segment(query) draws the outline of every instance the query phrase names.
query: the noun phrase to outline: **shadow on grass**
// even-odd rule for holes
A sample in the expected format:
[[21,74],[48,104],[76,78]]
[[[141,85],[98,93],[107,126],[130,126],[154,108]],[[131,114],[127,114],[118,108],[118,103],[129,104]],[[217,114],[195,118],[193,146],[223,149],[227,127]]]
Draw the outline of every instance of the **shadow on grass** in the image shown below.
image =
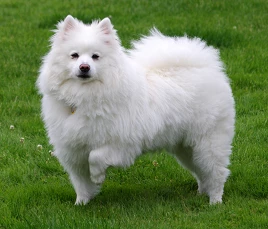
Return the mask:
[[181,205],[186,206],[191,209],[197,209],[204,205],[208,204],[208,198],[204,195],[199,195],[197,192],[197,183],[193,180],[188,181],[180,182],[175,182],[168,184],[166,183],[142,185],[138,184],[126,184],[110,183],[103,186],[101,193],[92,200],[89,203],[85,208],[100,207],[108,208],[114,206],[120,206],[123,208],[131,208],[134,206],[138,206],[144,208],[153,208],[160,205],[165,206]]

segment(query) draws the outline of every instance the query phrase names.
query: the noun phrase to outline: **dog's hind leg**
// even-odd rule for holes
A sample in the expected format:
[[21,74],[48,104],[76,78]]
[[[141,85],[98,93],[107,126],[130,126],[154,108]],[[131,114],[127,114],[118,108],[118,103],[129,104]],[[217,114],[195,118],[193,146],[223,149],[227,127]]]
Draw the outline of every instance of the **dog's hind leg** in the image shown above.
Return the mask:
[[181,165],[185,168],[190,171],[193,176],[196,177],[196,171],[195,173],[196,167],[193,162],[193,155],[192,148],[190,147],[184,147],[183,145],[179,144],[172,148],[171,152],[174,157],[175,155],[175,157]]
[[196,174],[199,179],[198,183],[199,187],[199,192],[208,194],[210,198],[210,204],[222,202],[222,197],[225,183],[230,172],[228,168],[229,162],[229,156],[231,152],[231,145],[230,141],[226,137],[228,136],[214,134],[209,137],[211,138],[203,138],[201,142],[194,147],[193,154],[193,160],[196,167]]
[[218,203],[222,203],[222,198],[224,186],[224,182],[225,183],[229,174],[229,171],[227,167],[229,163],[229,156],[231,152],[231,147],[230,138],[225,135],[218,135],[214,133],[209,137],[202,137],[202,140],[198,142],[195,146],[191,148],[179,146],[175,147],[173,153],[175,156],[184,167],[190,171],[197,180],[198,184],[198,191],[201,193],[205,193],[209,196],[210,200],[210,204]]
[[172,155],[176,158],[179,163],[180,164],[192,174],[196,179],[199,185],[200,182],[200,179],[197,174],[199,174],[197,170],[198,168],[195,164],[193,160],[193,149],[190,147],[186,147],[181,144],[179,144],[174,147],[173,147],[171,151]]

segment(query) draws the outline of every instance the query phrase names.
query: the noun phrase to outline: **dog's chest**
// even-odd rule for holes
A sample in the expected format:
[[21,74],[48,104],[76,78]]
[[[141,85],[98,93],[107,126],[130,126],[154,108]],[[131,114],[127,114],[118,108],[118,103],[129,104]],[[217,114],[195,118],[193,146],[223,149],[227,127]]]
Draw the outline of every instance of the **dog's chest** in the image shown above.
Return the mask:
[[85,109],[85,107],[76,107],[74,106],[69,108],[69,116],[63,121],[62,126],[63,126],[62,131],[62,136],[64,140],[70,143],[75,144],[99,145],[101,145],[108,141],[114,133],[113,132],[116,127],[115,123],[118,118],[114,111],[106,109],[108,107],[100,106],[90,107],[90,109]]

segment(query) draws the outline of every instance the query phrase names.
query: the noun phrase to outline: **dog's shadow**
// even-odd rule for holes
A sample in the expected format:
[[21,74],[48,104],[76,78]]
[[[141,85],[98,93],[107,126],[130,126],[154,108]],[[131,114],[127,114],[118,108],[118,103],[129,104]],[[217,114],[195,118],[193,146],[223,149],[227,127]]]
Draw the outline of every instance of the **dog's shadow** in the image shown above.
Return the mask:
[[[195,202],[202,204],[208,203],[208,198],[204,195],[198,195],[197,190],[197,183],[193,180],[189,180],[189,181],[169,183],[159,183],[147,185],[139,184],[126,184],[122,185],[117,183],[113,183],[103,187],[101,192],[92,200],[91,200],[87,206],[90,208],[98,206],[106,207],[113,206],[131,207],[136,205],[141,206],[156,206],[157,204],[182,203],[186,201],[190,203]],[[197,201],[198,197],[201,200]]]

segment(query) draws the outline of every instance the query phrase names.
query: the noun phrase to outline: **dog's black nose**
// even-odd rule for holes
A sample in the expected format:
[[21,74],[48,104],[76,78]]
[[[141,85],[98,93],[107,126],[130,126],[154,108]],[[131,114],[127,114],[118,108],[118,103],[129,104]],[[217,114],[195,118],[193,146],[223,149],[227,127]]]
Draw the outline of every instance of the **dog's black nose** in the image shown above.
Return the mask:
[[87,64],[81,64],[79,67],[80,71],[84,73],[85,73],[89,72],[90,68],[91,67]]

